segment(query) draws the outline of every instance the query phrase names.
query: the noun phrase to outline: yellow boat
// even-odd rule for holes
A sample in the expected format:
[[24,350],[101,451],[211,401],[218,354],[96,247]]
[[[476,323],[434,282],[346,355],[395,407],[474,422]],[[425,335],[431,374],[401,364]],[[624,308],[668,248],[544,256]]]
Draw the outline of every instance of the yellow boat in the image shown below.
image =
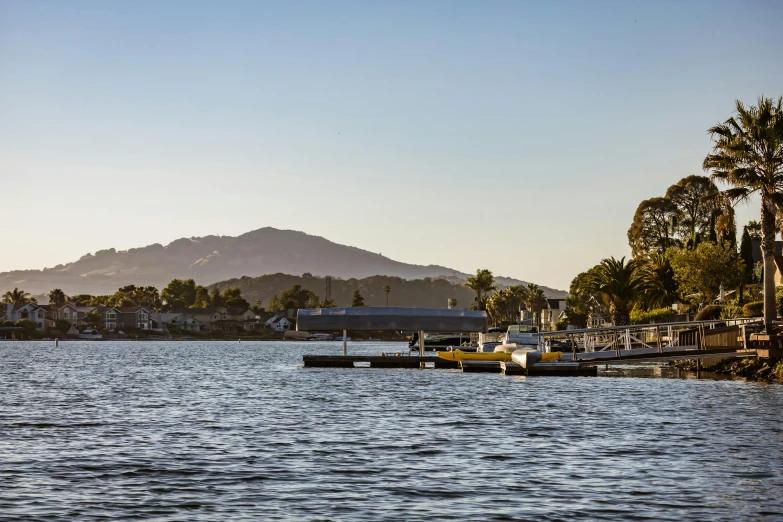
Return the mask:
[[511,353],[499,352],[465,352],[458,349],[450,352],[437,352],[438,356],[444,359],[452,361],[472,360],[487,361],[511,361]]
[[[502,352],[465,352],[458,349],[450,352],[437,351],[437,355],[441,358],[452,361],[474,360],[481,361],[512,361],[512,353]],[[550,352],[541,354],[540,362],[549,362],[558,360],[562,356],[562,352]]]

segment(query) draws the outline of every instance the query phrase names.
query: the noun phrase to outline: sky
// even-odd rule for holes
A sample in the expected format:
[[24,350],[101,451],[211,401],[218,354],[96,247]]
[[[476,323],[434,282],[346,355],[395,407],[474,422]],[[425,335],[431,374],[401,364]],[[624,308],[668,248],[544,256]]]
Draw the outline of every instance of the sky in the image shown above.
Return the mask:
[[[467,272],[486,267],[495,273],[565,290],[573,277],[606,257],[630,255],[626,234],[639,201],[664,194],[667,187],[689,174],[702,174],[701,164],[711,145],[706,129],[732,115],[735,98],[753,104],[758,96],[783,96],[783,3],[776,1],[601,2],[323,1],[73,1],[0,0],[0,206],[3,216],[0,271],[51,267],[105,248],[123,249],[203,235],[235,235],[266,226],[303,231],[410,263],[443,265]],[[758,216],[756,202],[738,209],[738,226]]]

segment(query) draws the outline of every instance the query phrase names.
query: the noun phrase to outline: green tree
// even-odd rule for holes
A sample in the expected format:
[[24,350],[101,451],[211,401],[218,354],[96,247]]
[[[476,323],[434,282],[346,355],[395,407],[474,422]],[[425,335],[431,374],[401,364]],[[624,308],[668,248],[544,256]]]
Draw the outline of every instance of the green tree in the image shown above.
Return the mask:
[[185,280],[177,279],[171,280],[165,288],[160,292],[160,297],[165,305],[166,310],[174,310],[184,308],[193,307],[196,299],[197,286],[193,278]]
[[223,292],[223,296],[224,302],[226,307],[231,308],[239,308],[246,309],[250,307],[248,301],[242,297],[241,290],[237,287],[231,287]]
[[762,238],[761,226],[760,222],[756,221],[751,221],[746,225],[746,229],[749,234],[751,239],[756,240],[761,240]]
[[352,302],[351,306],[354,307],[363,307],[365,306],[364,299],[359,290],[357,288],[353,293],[352,298]]
[[454,309],[456,308],[458,304],[458,300],[454,298],[449,298],[447,302],[447,305],[449,309]]
[[760,195],[761,205],[762,251],[764,262],[764,326],[768,331],[776,317],[775,300],[775,272],[774,251],[776,216],[783,206],[781,191],[783,187],[783,96],[776,101],[770,98],[760,97],[756,106],[747,107],[740,101],[736,100],[736,115],[708,130],[712,138],[713,150],[703,161],[703,168],[712,173],[712,178],[733,186],[725,192],[726,198],[732,201],[745,201],[754,193]]
[[637,271],[638,263],[632,259],[626,263],[624,257],[618,260],[612,257],[601,261],[601,263],[589,271],[587,276],[581,282],[586,292],[598,294],[604,298],[609,305],[609,309],[614,325],[621,326],[630,324],[630,311],[634,305],[642,296],[645,289],[644,284]]
[[714,198],[719,192],[717,186],[706,176],[690,175],[682,179],[667,189],[666,196],[674,205],[677,209],[678,214],[675,226],[681,244],[698,234],[703,237],[709,234],[711,221],[716,207]]
[[535,318],[535,324],[541,326],[541,313],[548,305],[545,293],[539,286],[533,283],[529,283],[526,290],[525,301],[526,307]]
[[487,295],[496,288],[494,277],[491,271],[486,269],[478,269],[475,276],[468,277],[465,286],[476,293],[475,304],[475,308],[479,310],[485,310],[486,308]]
[[6,292],[3,296],[2,303],[7,304],[18,304],[37,303],[37,300],[29,293],[19,289],[15,287],[14,289]]
[[752,239],[747,226],[743,227],[743,233],[741,238],[739,254],[744,266],[743,278],[740,284],[739,291],[739,303],[743,305],[744,297],[744,285],[747,284],[753,283],[754,279],[753,271],[755,264],[753,253]]
[[391,291],[391,287],[388,285],[384,285],[383,288],[383,292],[385,293],[386,299],[386,305],[388,308],[389,304],[389,294]]
[[210,294],[210,306],[217,307],[221,307],[226,305],[220,291],[217,287],[214,287]]
[[679,285],[680,295],[684,300],[698,304],[710,304],[718,295],[721,284],[726,288],[735,288],[741,282],[745,270],[744,264],[733,247],[727,242],[721,243],[703,242],[695,250],[673,249],[668,253],[674,272],[674,276]]
[[680,213],[676,204],[666,197],[656,197],[641,202],[636,210],[632,224],[627,233],[628,241],[635,256],[654,251],[663,252],[669,247],[681,244],[676,235],[676,230]]
[[678,286],[670,260],[666,254],[658,253],[653,253],[638,262],[638,276],[643,281],[644,292],[641,300],[642,308],[651,309],[671,307],[678,299]]
[[63,306],[68,302],[68,298],[65,294],[61,289],[52,289],[48,294],[48,298],[49,304],[53,306],[58,309]]
[[194,301],[191,307],[194,308],[208,308],[211,304],[211,298],[209,294],[209,290],[205,287],[197,284],[196,291]]
[[300,285],[296,284],[289,289],[282,293],[279,300],[283,310],[293,309],[297,310],[301,308],[314,308],[318,307],[319,299],[315,293],[308,289],[304,288]]

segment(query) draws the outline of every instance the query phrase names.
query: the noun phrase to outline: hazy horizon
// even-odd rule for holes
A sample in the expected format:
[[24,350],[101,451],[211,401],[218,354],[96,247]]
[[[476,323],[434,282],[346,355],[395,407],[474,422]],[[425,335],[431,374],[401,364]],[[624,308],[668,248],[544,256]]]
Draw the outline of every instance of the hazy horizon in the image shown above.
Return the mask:
[[[626,234],[639,201],[664,194],[667,187],[690,174],[704,175],[700,166],[711,145],[705,129],[731,115],[735,98],[753,104],[758,96],[783,95],[781,8],[779,2],[537,3],[406,2],[384,3],[342,2],[49,2],[0,0],[0,200],[4,216],[0,271],[52,267],[107,248],[126,249],[195,236],[240,234],[263,227],[297,230],[408,263],[445,266],[468,273],[484,267],[498,274],[565,290],[574,276],[606,257],[630,255]],[[737,228],[759,215],[756,203],[738,208]]]

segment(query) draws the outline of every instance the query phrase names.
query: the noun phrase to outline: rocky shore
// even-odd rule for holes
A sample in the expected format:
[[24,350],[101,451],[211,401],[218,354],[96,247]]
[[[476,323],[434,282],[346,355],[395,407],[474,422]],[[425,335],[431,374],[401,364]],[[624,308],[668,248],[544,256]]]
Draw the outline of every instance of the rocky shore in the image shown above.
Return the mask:
[[[708,366],[702,366],[702,371],[728,375],[745,378],[749,380],[775,382],[783,382],[783,360],[777,359],[770,359],[748,358],[742,359],[730,358],[726,358],[714,365]],[[675,361],[671,364],[683,370],[697,371],[697,364],[696,360],[683,360],[681,361]]]

